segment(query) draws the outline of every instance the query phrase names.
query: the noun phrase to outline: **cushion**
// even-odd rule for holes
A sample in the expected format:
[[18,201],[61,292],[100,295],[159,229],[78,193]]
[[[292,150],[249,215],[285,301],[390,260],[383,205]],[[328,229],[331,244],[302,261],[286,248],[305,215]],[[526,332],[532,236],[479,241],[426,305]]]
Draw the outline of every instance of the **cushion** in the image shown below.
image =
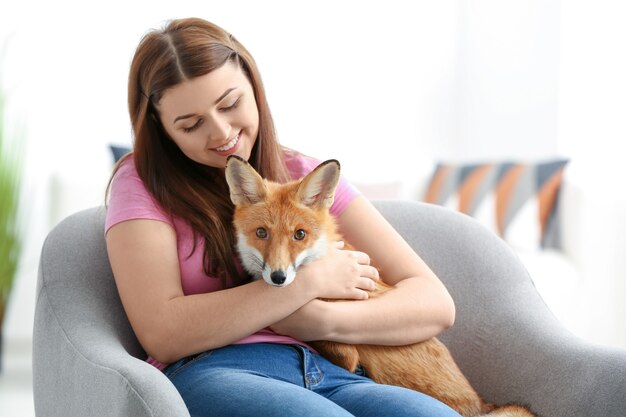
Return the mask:
[[423,199],[427,202],[442,205],[465,213],[475,218],[518,250],[531,251],[545,247],[558,247],[558,197],[567,160],[563,159],[556,159],[548,161],[534,162],[511,161],[464,164],[438,163],[433,173]]
[[114,160],[115,164],[116,163],[126,154],[132,150],[131,148],[127,146],[115,145],[109,145],[109,147],[112,153]]

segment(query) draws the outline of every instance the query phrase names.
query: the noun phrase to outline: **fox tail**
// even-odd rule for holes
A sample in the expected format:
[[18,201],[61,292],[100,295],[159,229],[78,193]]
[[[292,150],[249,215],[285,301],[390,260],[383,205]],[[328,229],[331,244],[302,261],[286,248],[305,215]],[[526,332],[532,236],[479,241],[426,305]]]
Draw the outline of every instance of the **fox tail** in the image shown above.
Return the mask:
[[482,417],[536,417],[536,415],[532,413],[527,409],[523,407],[516,405],[506,405],[501,407],[496,407],[488,413],[483,415]]

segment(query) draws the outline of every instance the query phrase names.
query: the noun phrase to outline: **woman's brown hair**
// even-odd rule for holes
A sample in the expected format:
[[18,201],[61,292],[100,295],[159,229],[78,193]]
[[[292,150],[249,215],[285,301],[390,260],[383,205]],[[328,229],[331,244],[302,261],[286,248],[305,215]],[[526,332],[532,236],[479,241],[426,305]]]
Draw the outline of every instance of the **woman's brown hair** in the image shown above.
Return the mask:
[[[227,62],[233,62],[240,66],[252,85],[259,114],[259,133],[251,154],[249,162],[263,177],[273,181],[284,182],[290,179],[283,158],[283,151],[278,142],[258,69],[250,53],[230,34],[214,24],[198,18],[171,20],[163,29],[150,31],[142,38],[131,64],[128,88],[128,103],[134,138],[133,156],[137,171],[145,186],[165,211],[189,223],[197,237],[202,237],[205,243],[204,258],[204,270],[207,275],[217,276],[225,281],[230,277],[236,282],[241,280],[235,264],[235,240],[232,224],[233,207],[222,169],[211,167],[197,163],[186,157],[169,137],[160,123],[156,107],[165,91],[180,83],[208,73],[223,66]],[[130,155],[118,163],[111,180],[119,167]]]

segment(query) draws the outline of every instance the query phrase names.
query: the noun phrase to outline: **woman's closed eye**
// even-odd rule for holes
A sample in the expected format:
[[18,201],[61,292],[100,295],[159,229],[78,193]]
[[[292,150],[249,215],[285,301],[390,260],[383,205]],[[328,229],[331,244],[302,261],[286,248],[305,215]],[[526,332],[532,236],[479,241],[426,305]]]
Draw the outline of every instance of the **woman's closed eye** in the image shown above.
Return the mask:
[[241,100],[241,97],[239,97],[231,104],[227,106],[223,107],[222,107],[218,110],[223,111],[227,111],[232,110],[237,108]]
[[192,132],[201,126],[203,122],[203,119],[198,119],[194,125],[188,127],[184,127],[182,128],[185,133],[189,133]]

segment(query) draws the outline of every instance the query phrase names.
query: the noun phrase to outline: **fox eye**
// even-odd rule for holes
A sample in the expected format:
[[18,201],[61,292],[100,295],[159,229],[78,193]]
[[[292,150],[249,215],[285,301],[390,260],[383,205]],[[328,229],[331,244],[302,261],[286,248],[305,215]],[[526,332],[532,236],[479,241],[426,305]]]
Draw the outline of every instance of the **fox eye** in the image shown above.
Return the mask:
[[294,237],[294,239],[299,240],[303,240],[306,236],[306,231],[302,230],[304,229],[299,229],[295,232]]
[[260,227],[256,229],[256,236],[261,239],[267,239],[268,235],[267,229]]

